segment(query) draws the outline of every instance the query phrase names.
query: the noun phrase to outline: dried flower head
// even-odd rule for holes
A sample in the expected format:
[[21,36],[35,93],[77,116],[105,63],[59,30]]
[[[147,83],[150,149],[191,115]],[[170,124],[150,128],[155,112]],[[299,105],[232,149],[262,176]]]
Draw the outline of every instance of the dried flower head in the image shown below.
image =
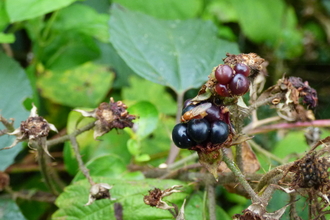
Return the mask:
[[175,185],[170,188],[163,191],[162,191],[158,188],[153,189],[155,190],[149,190],[149,195],[144,196],[144,203],[153,207],[155,207],[166,210],[174,208],[173,206],[169,206],[167,203],[162,200],[163,198],[177,192],[182,192],[176,188],[180,188],[183,187],[179,185]]
[[127,110],[127,106],[121,101],[114,102],[114,100],[111,96],[109,104],[104,102],[100,104],[97,108],[92,111],[87,111],[76,109],[75,111],[82,113],[83,116],[88,117],[93,117],[97,119],[95,125],[94,138],[101,136],[110,131],[114,128],[117,129],[122,129],[126,127],[133,128],[133,120],[136,119],[136,116],[128,114]]
[[280,220],[285,211],[287,207],[291,205],[291,203],[286,205],[280,209],[272,213],[267,212],[265,208],[262,204],[258,203],[252,203],[248,208],[243,211],[243,215],[237,214],[235,215],[233,219],[238,220]]
[[16,137],[15,142],[14,140],[13,144],[8,147],[2,148],[1,150],[5,149],[9,149],[13,147],[18,143],[24,141],[28,141],[28,145],[33,148],[37,146],[41,146],[47,155],[51,156],[48,151],[47,145],[46,142],[46,138],[48,135],[50,130],[52,130],[56,132],[58,132],[56,128],[53,124],[48,123],[45,119],[37,114],[37,110],[36,106],[33,105],[30,115],[26,121],[22,121],[19,128],[10,133],[6,133],[9,135],[15,135]]
[[110,189],[113,187],[106,183],[97,183],[99,184],[95,184],[90,188],[89,201],[84,205],[86,206],[91,204],[96,200],[106,199],[115,200],[114,198],[111,198],[110,193]]

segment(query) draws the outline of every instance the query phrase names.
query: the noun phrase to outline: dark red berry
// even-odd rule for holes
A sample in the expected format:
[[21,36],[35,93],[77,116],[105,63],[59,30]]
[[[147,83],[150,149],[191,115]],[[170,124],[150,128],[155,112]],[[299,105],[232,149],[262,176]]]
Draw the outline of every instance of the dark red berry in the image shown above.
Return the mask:
[[231,67],[227,65],[220,65],[216,68],[215,73],[215,78],[217,79],[218,83],[225,85],[229,83],[231,80],[233,76],[233,71]]
[[235,95],[239,95],[237,96],[244,95],[247,91],[248,93],[250,83],[249,79],[243,75],[239,74],[236,74],[232,80],[229,85],[229,89],[230,89],[232,94]]
[[206,110],[207,115],[204,118],[209,122],[213,122],[219,120],[221,120],[222,116],[221,114],[221,110],[219,106],[212,104],[212,106]]
[[230,94],[226,85],[223,85],[218,83],[218,84],[215,85],[215,90],[217,94],[223,97],[230,97]]
[[248,75],[249,77],[250,72],[250,70],[249,66],[246,65],[242,63],[239,63],[234,66],[234,71],[235,69],[236,74],[241,74],[247,77]]
[[215,122],[211,124],[211,126],[210,139],[211,143],[216,144],[220,144],[224,143],[227,139],[229,134],[229,130],[228,126],[225,122],[221,121],[215,121]]
[[185,149],[195,146],[197,144],[188,136],[187,131],[187,124],[185,123],[179,123],[173,128],[172,133],[172,139],[175,144],[177,147]]
[[197,143],[201,143],[208,139],[210,131],[210,126],[209,122],[205,119],[204,118],[202,119],[193,119],[188,122],[187,129],[187,133],[191,139],[195,141]]

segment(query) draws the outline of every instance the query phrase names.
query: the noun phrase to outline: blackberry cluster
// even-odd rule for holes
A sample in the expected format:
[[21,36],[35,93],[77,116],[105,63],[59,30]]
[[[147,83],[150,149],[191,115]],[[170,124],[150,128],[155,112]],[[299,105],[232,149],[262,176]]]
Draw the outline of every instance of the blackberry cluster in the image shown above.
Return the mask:
[[328,167],[327,162],[325,158],[318,158],[314,155],[316,154],[313,154],[309,155],[302,161],[301,162],[297,172],[295,178],[298,183],[299,187],[304,188],[311,188],[318,189],[326,183],[328,182],[329,177],[328,170],[327,172]]
[[229,128],[228,123],[224,122],[224,118],[221,110],[221,106],[218,106],[210,102],[205,102],[195,105],[189,100],[187,100],[182,111],[182,122],[178,124],[173,128],[172,133],[172,138],[177,147],[185,149],[191,148],[197,145],[202,146],[207,146],[208,143],[215,144],[221,144],[225,142],[228,138],[229,134]]
[[223,97],[241,96],[248,92],[250,83],[250,81],[248,77],[250,73],[250,67],[242,63],[238,63],[232,68],[231,66],[227,65],[221,65],[217,66],[215,70],[214,75],[217,81],[217,83],[214,88],[217,94]]

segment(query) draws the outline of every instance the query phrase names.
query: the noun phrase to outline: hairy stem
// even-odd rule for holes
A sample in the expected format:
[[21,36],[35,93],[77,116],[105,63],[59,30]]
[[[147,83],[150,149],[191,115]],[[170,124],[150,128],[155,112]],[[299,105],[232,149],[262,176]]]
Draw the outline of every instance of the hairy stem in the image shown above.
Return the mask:
[[73,132],[71,134],[65,135],[61,137],[51,140],[47,141],[47,146],[50,147],[64,142],[70,140],[70,137],[73,136],[77,136],[82,133],[93,128],[95,126],[95,122],[92,122],[88,124],[81,128],[77,129]]
[[74,135],[70,135],[70,139],[73,150],[74,150],[75,156],[78,162],[80,171],[82,172],[85,177],[86,177],[89,182],[92,187],[95,183],[92,179],[89,173],[89,171],[86,167],[83,162],[79,151],[79,147],[75,136]]
[[[166,163],[168,164],[166,165],[171,165],[175,160],[178,154],[180,149],[178,147],[177,148],[173,142],[172,141],[170,150]],[[183,102],[184,96],[184,92],[177,94],[177,108],[176,119],[176,123],[179,123],[180,121],[182,109]]]
[[10,122],[6,119],[0,115],[0,121],[6,128],[8,132],[13,132],[15,129],[13,125],[14,121],[13,119],[9,119],[12,121]]
[[223,160],[226,164],[228,168],[232,171],[237,178],[239,182],[249,195],[251,198],[252,202],[261,202],[261,200],[249,184],[245,178],[245,177],[235,163],[227,156],[225,151],[223,150],[222,149],[223,155]]
[[62,190],[63,190],[64,186],[64,185],[60,180],[56,172],[51,165],[50,157],[47,155],[41,145],[42,144],[36,144],[38,143],[34,142],[31,144],[33,148],[37,149],[38,157],[38,162],[40,170],[40,171],[47,186],[51,191],[54,195],[59,195]]

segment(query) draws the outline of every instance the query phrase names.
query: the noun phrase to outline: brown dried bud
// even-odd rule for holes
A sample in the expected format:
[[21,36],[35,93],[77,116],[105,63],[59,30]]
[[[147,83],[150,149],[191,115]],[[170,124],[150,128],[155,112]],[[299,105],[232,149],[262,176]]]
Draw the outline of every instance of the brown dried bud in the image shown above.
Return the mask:
[[107,199],[116,200],[112,198],[111,199],[110,193],[110,189],[113,187],[106,183],[97,183],[99,184],[94,184],[90,189],[89,200],[87,204],[84,205],[86,206],[91,204],[96,200]]
[[24,135],[24,138],[33,139],[34,139],[47,136],[50,130],[50,128],[47,121],[42,117],[41,116],[38,116],[34,117],[30,117],[25,121],[21,122],[20,128],[20,132]]
[[150,205],[150,206],[166,210],[174,208],[174,206],[170,206],[165,202],[161,199],[163,198],[177,192],[181,192],[182,191],[176,189],[181,187],[183,187],[179,185],[175,185],[173,186],[163,191],[162,191],[158,188],[153,189],[155,190],[149,190],[149,195],[144,196],[144,202],[146,205]]
[[162,195],[162,191],[158,188],[153,189],[155,190],[149,190],[149,195],[144,196],[144,203],[153,207],[158,205],[158,204],[160,200]]
[[121,101],[114,102],[114,100],[111,96],[109,104],[104,102],[100,104],[97,108],[90,112],[82,110],[76,109],[75,111],[82,113],[83,116],[96,118],[95,126],[94,139],[112,130],[113,128],[118,129],[122,129],[126,127],[133,128],[133,120],[136,119],[136,116],[128,114],[127,110],[127,106]]

